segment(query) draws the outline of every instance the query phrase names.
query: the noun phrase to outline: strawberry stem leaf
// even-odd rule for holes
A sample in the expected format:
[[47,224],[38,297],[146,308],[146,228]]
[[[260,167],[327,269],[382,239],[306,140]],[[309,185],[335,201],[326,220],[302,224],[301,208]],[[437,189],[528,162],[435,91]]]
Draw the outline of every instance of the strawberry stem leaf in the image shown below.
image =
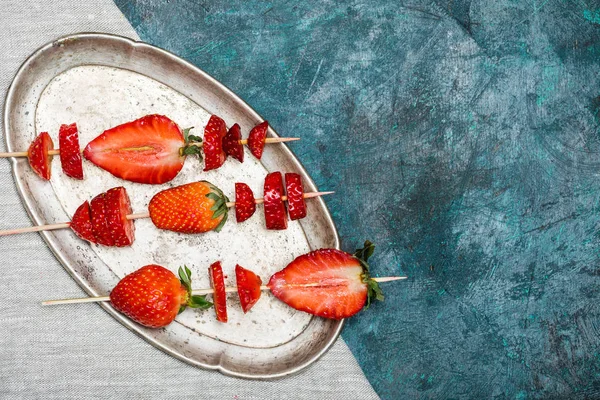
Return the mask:
[[370,266],[367,261],[374,254],[375,245],[371,242],[367,240],[364,244],[364,247],[355,251],[354,255],[360,262],[363,269],[362,282],[366,284],[368,291],[367,302],[364,309],[368,309],[373,300],[383,301],[384,297],[383,293],[378,283],[370,277]]
[[184,265],[184,266],[179,268],[178,270],[178,274],[181,282],[188,292],[189,294],[191,291],[191,272],[188,267]]
[[202,142],[202,138],[198,136],[192,135],[188,132],[194,127],[183,129],[183,133],[185,144],[185,146],[180,148],[179,151],[180,156],[197,155],[201,162],[203,158],[202,148],[199,146]]
[[204,295],[194,295],[192,296],[191,296],[187,304],[188,307],[192,308],[196,308],[205,310],[208,309],[213,306],[213,302],[207,301]]
[[191,278],[192,273],[190,269],[185,265],[178,268],[178,273],[181,283],[185,287],[188,294],[186,303],[182,304],[179,309],[179,313],[183,312],[187,307],[194,308],[202,309],[204,310],[210,308],[213,304],[205,299],[205,296],[196,295],[192,295]]
[[214,212],[212,218],[215,219],[224,216],[220,222],[214,229],[216,232],[220,232],[227,220],[229,210],[226,203],[230,202],[229,201],[228,197],[224,195],[220,189],[213,185],[211,185],[211,192],[205,195],[216,203],[209,209]]

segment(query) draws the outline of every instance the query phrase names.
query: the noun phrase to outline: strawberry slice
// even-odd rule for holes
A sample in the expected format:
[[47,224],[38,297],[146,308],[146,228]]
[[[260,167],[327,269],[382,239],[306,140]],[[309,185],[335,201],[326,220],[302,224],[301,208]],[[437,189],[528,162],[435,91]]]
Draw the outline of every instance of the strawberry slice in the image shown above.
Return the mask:
[[264,121],[253,128],[250,133],[247,144],[251,152],[256,158],[260,159],[263,153],[265,142],[268,126],[268,122]]
[[254,306],[261,296],[261,290],[262,280],[253,272],[244,268],[237,264],[235,268],[237,287],[238,293],[243,312],[246,313]]
[[236,221],[239,223],[244,221],[251,217],[254,213],[256,209],[256,205],[253,192],[247,184],[243,183],[235,183],[235,205]]
[[79,238],[89,241],[93,243],[97,243],[96,237],[94,235],[92,230],[91,215],[90,206],[88,200],[79,206],[74,214],[70,223],[70,227]]
[[106,216],[105,193],[102,193],[93,198],[90,204],[91,216],[92,230],[97,242],[102,245],[109,246],[113,246],[114,244]]
[[286,173],[285,178],[287,198],[288,213],[291,220],[296,220],[304,218],[307,214],[306,205],[304,198],[304,191],[301,176],[295,173]]
[[113,240],[114,246],[120,247],[129,246],[134,242],[134,224],[133,220],[128,220],[127,215],[131,214],[130,200],[124,187],[116,187],[107,191],[105,197],[105,210],[107,225]]
[[264,186],[264,209],[266,225],[266,228],[272,230],[282,230],[287,228],[287,218],[285,205],[282,199],[283,189],[283,181],[281,172],[274,172],[266,175]]
[[218,260],[208,268],[211,286],[214,290],[213,301],[217,319],[218,321],[226,323],[228,319],[227,315],[226,300],[226,295],[225,288],[223,271],[222,270],[221,264]]
[[82,157],[80,152],[79,139],[77,126],[74,122],[73,124],[68,125],[62,124],[59,130],[59,139],[60,157],[62,168],[66,175],[73,178],[83,180],[83,174]]
[[233,157],[242,163],[244,160],[244,152],[242,144],[240,144],[241,136],[240,126],[236,123],[230,128],[228,132],[223,139],[223,148],[226,154]]
[[205,128],[204,133],[203,147],[205,156],[205,166],[204,171],[207,171],[219,168],[225,161],[226,155],[223,149],[223,139],[227,133],[227,129],[224,121],[219,117],[212,114]]
[[45,180],[49,180],[51,176],[51,164],[52,156],[48,156],[48,152],[54,148],[54,145],[52,140],[47,132],[42,132],[32,142],[28,150],[28,159],[31,167],[35,173]]
[[350,317],[358,312],[373,299],[383,300],[383,296],[377,283],[370,278],[368,268],[367,259],[372,254],[374,247],[370,242],[365,242],[365,248],[359,250],[353,255],[334,249],[320,249],[298,257],[285,268],[272,276],[268,284],[269,288],[275,296],[293,308],[326,318],[340,319]]
[[94,164],[120,178],[138,183],[161,184],[172,180],[183,167],[185,158],[179,151],[185,146],[184,136],[180,128],[171,120],[165,116],[157,115],[148,115],[134,121],[123,124],[107,130],[88,144],[84,151],[84,156]]

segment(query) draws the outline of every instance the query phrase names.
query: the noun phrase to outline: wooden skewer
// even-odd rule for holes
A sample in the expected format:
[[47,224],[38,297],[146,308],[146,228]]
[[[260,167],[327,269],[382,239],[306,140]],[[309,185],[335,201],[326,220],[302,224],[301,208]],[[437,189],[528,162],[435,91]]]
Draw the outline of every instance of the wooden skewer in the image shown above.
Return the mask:
[[[4,236],[32,232],[55,230],[70,228],[70,222],[66,222],[64,223],[60,223],[21,228],[6,230],[0,230],[0,236]],[[335,193],[332,191],[327,192],[314,192],[304,193],[303,197],[307,199]],[[141,213],[138,213],[127,215],[127,219],[131,220],[147,218],[150,216],[149,212],[145,212]],[[256,204],[260,204],[264,203],[264,198],[258,198],[254,200]],[[235,202],[229,202],[225,205],[230,208],[235,206]],[[287,201],[287,196],[282,196],[283,201]]]
[[[266,144],[270,144],[290,142],[300,140],[300,138],[291,138],[280,137],[278,138],[266,138],[265,141]],[[20,152],[0,152],[0,158],[17,157],[28,157],[28,151],[22,151]],[[52,155],[52,156],[61,154],[59,149],[48,150],[48,155]],[[249,141],[246,139],[242,139],[238,141],[242,145],[246,145]],[[199,147],[203,147],[203,143],[200,142],[196,143],[189,143]],[[80,151],[83,152],[83,149]]]
[[[91,297],[79,298],[65,299],[49,300],[41,302],[42,306],[68,304],[74,304],[98,302],[105,302],[110,301],[110,296],[99,296],[97,297]],[[407,276],[397,276],[395,277],[391,277],[373,278],[373,280],[380,283],[407,279]],[[215,291],[211,288],[209,289],[197,289],[192,291],[192,295],[202,295],[211,294]],[[237,287],[226,287],[225,290],[228,293],[233,293],[237,292]],[[308,284],[300,285],[305,287],[312,286],[317,286],[321,284],[317,283],[310,283]],[[268,286],[263,285],[259,288],[263,291],[269,290]]]

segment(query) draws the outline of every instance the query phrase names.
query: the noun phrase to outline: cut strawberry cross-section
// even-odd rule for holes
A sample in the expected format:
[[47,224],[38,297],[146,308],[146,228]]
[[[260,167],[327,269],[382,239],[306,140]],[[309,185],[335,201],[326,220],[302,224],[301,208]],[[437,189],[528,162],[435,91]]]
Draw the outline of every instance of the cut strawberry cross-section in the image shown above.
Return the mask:
[[213,297],[213,301],[217,319],[218,321],[226,323],[228,319],[227,313],[226,302],[226,294],[225,290],[224,277],[220,261],[217,261],[210,266],[208,270],[210,279],[211,286],[214,291]]
[[236,122],[229,130],[227,134],[223,139],[223,148],[226,154],[235,158],[240,162],[244,162],[244,152],[242,144],[240,143],[241,135],[240,127]]
[[51,176],[51,163],[52,157],[47,153],[55,147],[52,140],[47,132],[42,132],[32,142],[28,150],[28,157],[29,163],[34,172],[44,179],[49,180]]
[[365,242],[365,248],[359,250],[353,255],[334,249],[320,249],[298,257],[285,268],[272,276],[268,284],[269,288],[275,296],[293,308],[326,318],[340,319],[352,316],[358,312],[373,299],[383,300],[383,296],[376,281],[370,278],[368,268],[367,259],[372,254],[374,247],[370,242]]
[[219,117],[215,115],[212,115],[209,120],[205,128],[204,133],[203,148],[205,157],[205,166],[204,171],[207,171],[219,168],[225,161],[226,155],[223,149],[223,139],[227,133],[226,123]]
[[96,237],[94,235],[92,229],[90,206],[88,201],[86,201],[78,207],[74,214],[70,223],[70,227],[79,238],[89,241],[93,243],[97,243]]
[[241,265],[236,265],[235,269],[237,286],[238,293],[243,312],[246,313],[254,306],[261,296],[261,289],[262,281],[255,273],[240,266]]
[[114,245],[118,247],[130,246],[134,240],[134,222],[127,219],[127,215],[131,214],[130,200],[124,187],[116,187],[107,191],[105,197],[105,210],[107,225],[112,237]]
[[61,125],[59,132],[59,139],[60,157],[62,168],[66,175],[73,178],[82,180],[84,178],[83,171],[82,158],[80,150],[78,130],[77,125],[74,123],[69,125]]
[[236,221],[239,223],[244,221],[251,217],[254,213],[256,209],[256,205],[253,192],[247,184],[243,183],[235,183],[235,205]]
[[302,179],[300,175],[295,173],[286,173],[285,178],[287,198],[288,213],[291,220],[296,220],[304,218],[307,214],[306,205],[304,198],[304,191],[302,183]]
[[88,144],[84,151],[84,156],[94,164],[120,178],[138,183],[161,184],[170,181],[177,175],[184,165],[185,157],[179,150],[185,147],[185,142],[182,130],[171,120],[165,116],[159,115],[149,115],[107,130]]
[[110,229],[109,230],[106,214],[105,193],[102,193],[93,198],[90,204],[91,214],[92,230],[97,242],[102,245],[109,246],[114,246],[114,241]]
[[283,191],[283,181],[281,172],[274,172],[266,175],[264,186],[264,209],[266,225],[266,228],[272,230],[282,230],[287,228],[287,218],[285,204],[282,199]]
[[267,120],[254,127],[251,131],[249,135],[247,144],[251,152],[256,158],[260,159],[263,153],[267,131],[269,126]]

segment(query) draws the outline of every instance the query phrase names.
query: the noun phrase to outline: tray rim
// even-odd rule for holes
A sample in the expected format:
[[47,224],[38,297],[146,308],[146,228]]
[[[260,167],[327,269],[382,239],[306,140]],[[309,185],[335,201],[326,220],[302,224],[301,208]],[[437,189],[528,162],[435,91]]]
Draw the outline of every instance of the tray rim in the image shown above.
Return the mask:
[[[142,41],[129,38],[124,36],[99,32],[80,32],[59,37],[39,47],[22,62],[8,87],[2,112],[4,140],[8,151],[15,151],[9,136],[9,107],[15,100],[17,88],[27,71],[27,67],[36,61],[38,57],[50,49],[70,41],[82,39],[95,40],[114,40],[126,45],[132,49],[144,49],[158,53],[172,62],[177,63],[208,80],[244,109],[245,113],[257,119],[265,120],[256,111],[234,92],[222,83],[201,69],[173,53],[169,51]],[[302,362],[282,372],[263,374],[248,374],[229,370],[220,364],[214,365],[204,363],[186,356],[171,349],[157,340],[144,334],[139,325],[114,309],[110,304],[100,303],[101,307],[121,324],[156,348],[173,357],[193,366],[203,369],[217,371],[225,375],[239,378],[257,380],[268,380],[281,378],[296,374],[305,369],[319,359],[330,350],[340,336],[345,320],[338,320],[329,339],[316,354]],[[74,281],[90,296],[100,295],[77,275],[70,262],[60,253],[53,237],[46,231],[39,232],[51,251]],[[25,196],[25,183],[17,174],[19,167],[18,158],[11,158],[12,176],[25,210],[36,226],[44,223],[41,218],[34,210],[31,199]],[[328,208],[323,199],[319,197],[318,201],[325,211],[323,216],[333,233],[334,248],[340,249],[340,240],[338,232]],[[314,186],[314,182],[300,161],[285,144],[282,149],[287,158],[291,160],[297,169],[310,184]],[[271,126],[270,131],[275,137],[279,136]]]

